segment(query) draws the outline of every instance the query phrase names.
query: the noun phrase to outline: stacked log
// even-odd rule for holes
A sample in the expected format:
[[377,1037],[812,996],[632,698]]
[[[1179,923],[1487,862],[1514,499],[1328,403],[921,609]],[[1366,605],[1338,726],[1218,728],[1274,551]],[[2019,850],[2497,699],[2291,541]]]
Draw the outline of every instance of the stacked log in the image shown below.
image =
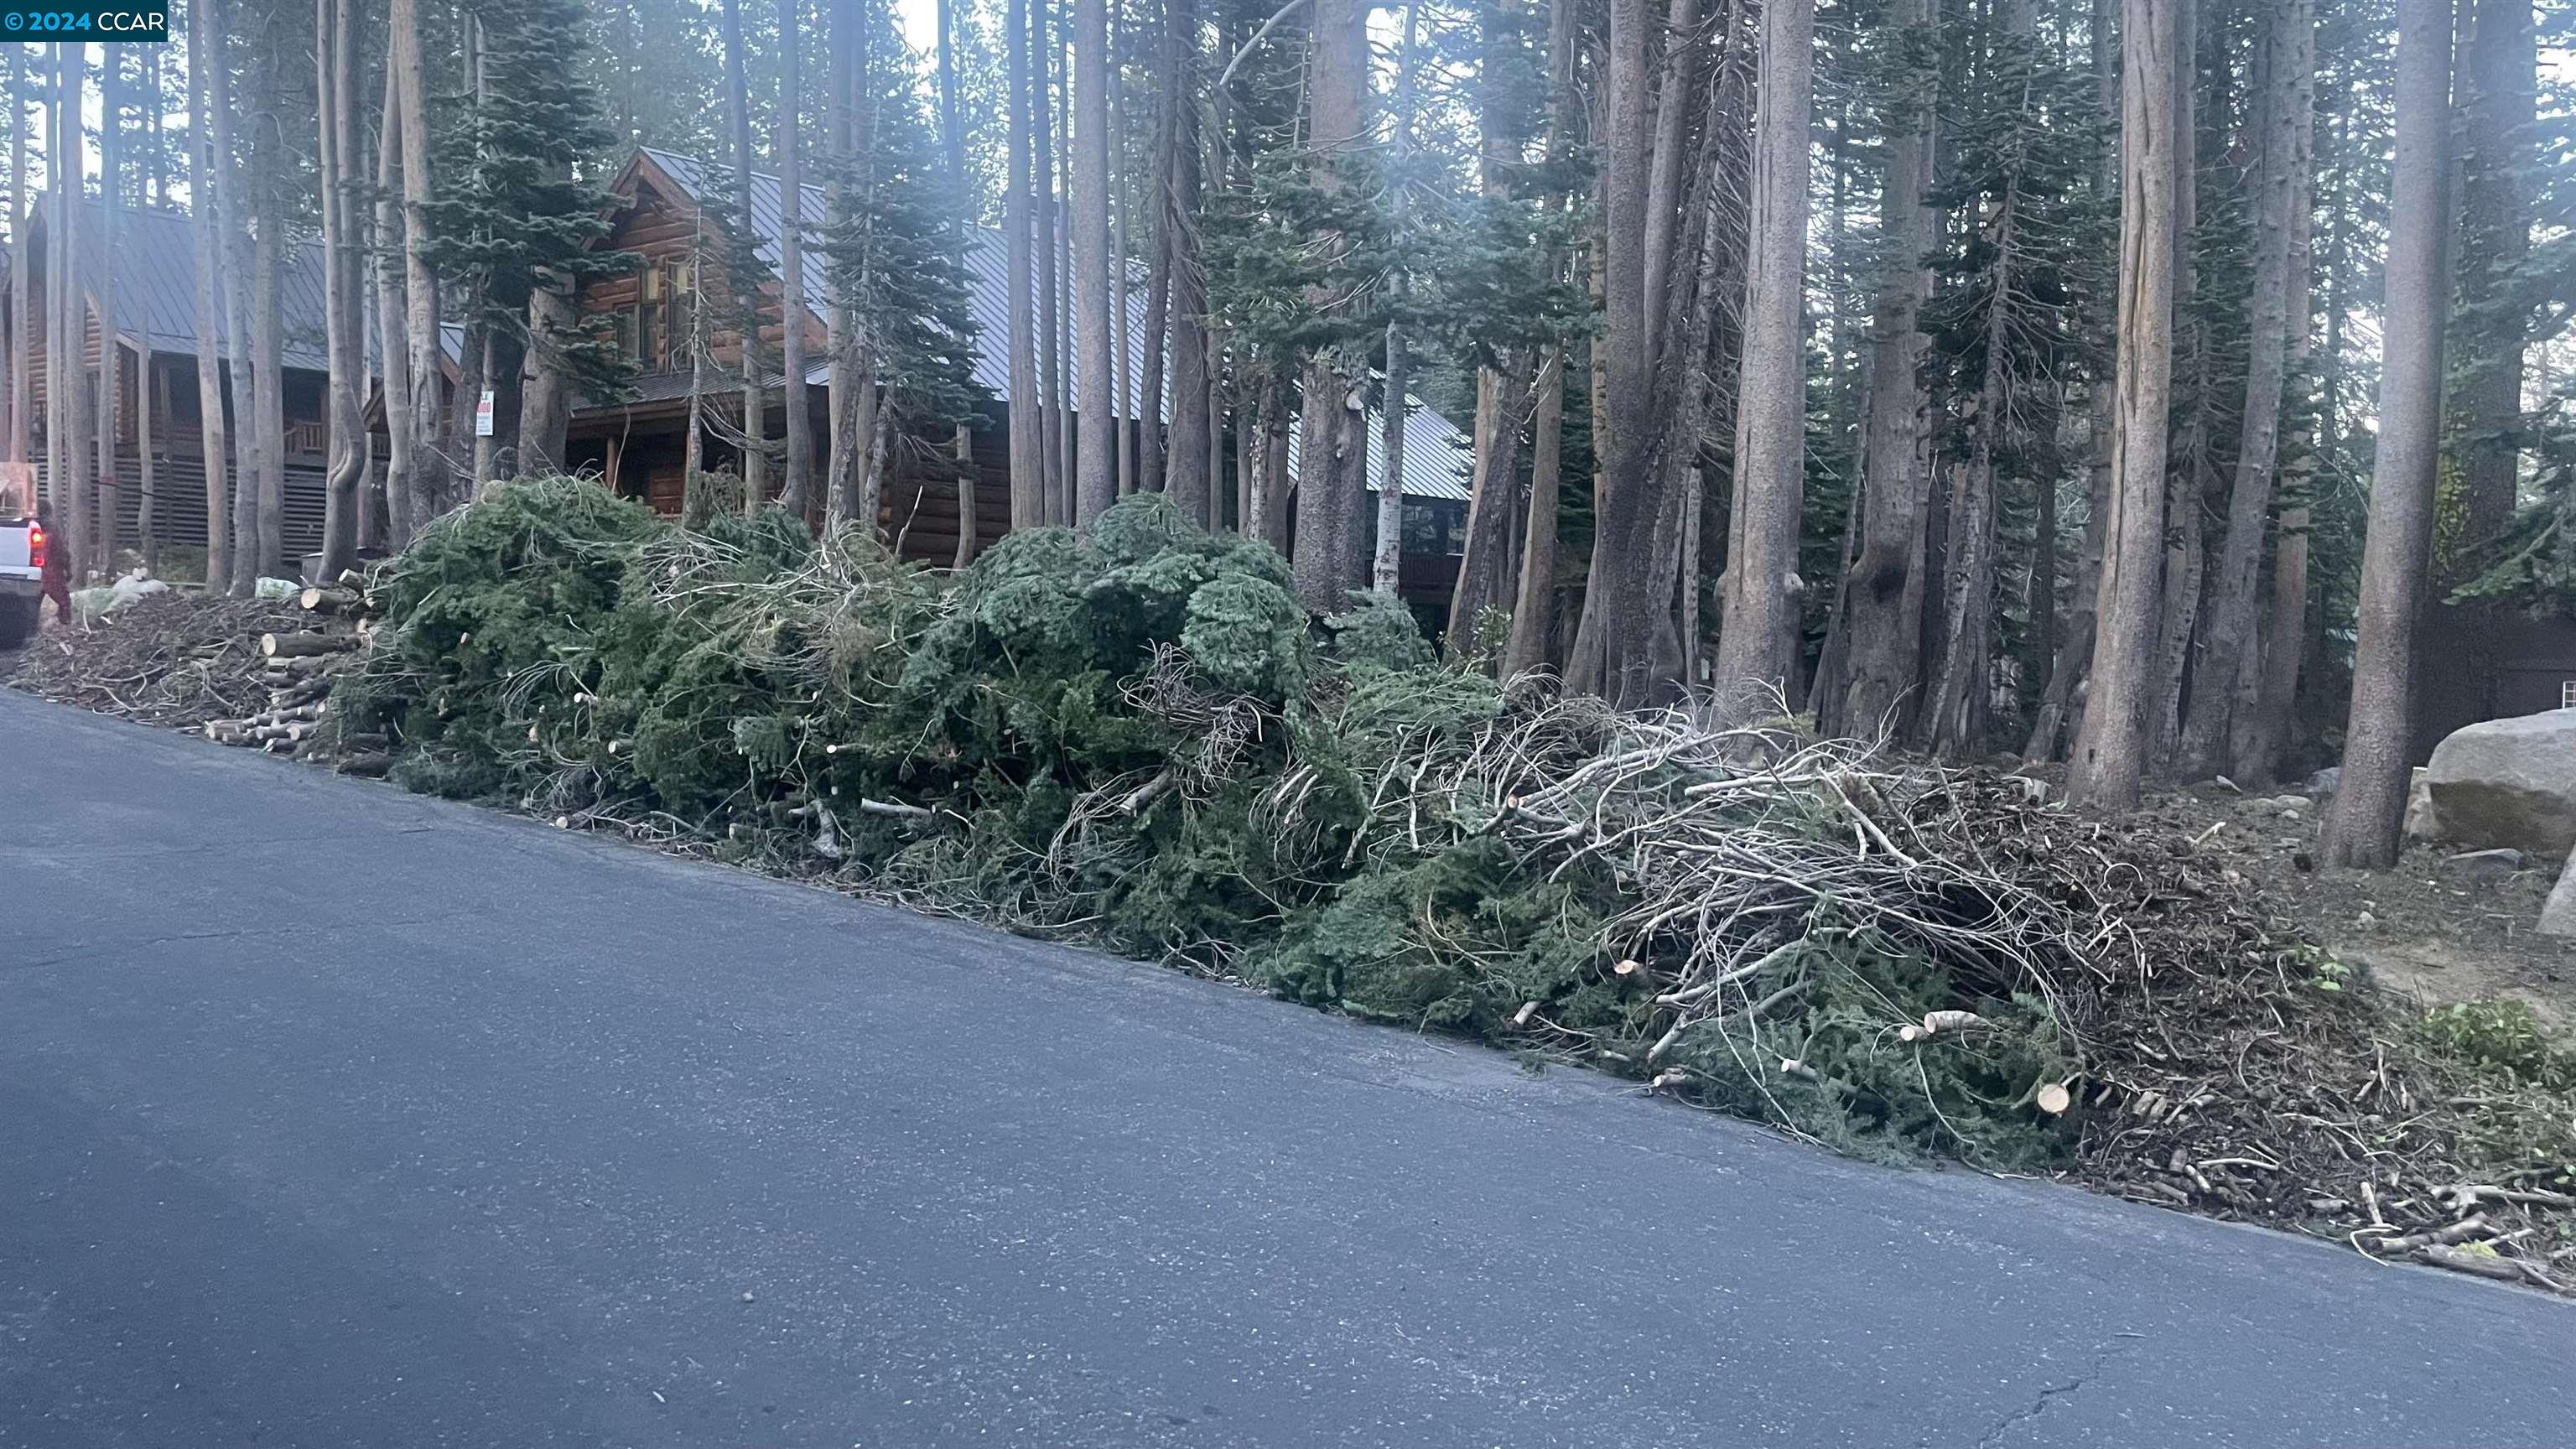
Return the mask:
[[352,572],[333,587],[306,588],[299,601],[312,626],[303,630],[261,633],[255,644],[262,663],[259,679],[269,690],[268,708],[239,718],[208,721],[203,733],[214,742],[329,763],[341,773],[381,775],[390,767],[390,743],[383,734],[345,734],[331,728],[331,693],[338,677],[356,669],[370,640],[377,611],[360,578]]

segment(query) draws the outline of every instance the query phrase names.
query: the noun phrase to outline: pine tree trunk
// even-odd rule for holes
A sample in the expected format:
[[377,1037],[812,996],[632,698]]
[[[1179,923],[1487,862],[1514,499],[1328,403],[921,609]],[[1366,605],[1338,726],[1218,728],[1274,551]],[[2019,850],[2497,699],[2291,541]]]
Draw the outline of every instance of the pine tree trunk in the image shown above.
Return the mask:
[[[255,551],[259,577],[288,577],[283,532],[285,454],[286,450],[280,294],[286,257],[283,134],[275,116],[255,116],[252,123],[248,189],[254,221],[249,327],[252,350],[253,427],[259,439],[259,465],[256,481]],[[282,80],[283,65],[267,39],[254,48],[249,77],[255,95],[268,96]]]
[[2312,0],[2284,0],[2265,13],[2257,42],[2264,52],[2256,73],[2266,82],[2256,97],[2259,148],[2251,208],[2253,276],[2249,308],[2248,357],[2236,466],[2225,533],[2203,624],[2207,647],[2196,675],[2179,757],[2181,778],[2196,780],[2232,767],[2238,710],[2254,707],[2262,672],[2262,650],[2254,646],[2261,609],[2258,576],[2272,502],[2288,344],[2287,304],[2293,212],[2308,206],[2304,177],[2294,165],[2295,131],[2312,105],[2311,79],[2295,70],[2293,29],[2314,26]]
[[[937,60],[943,149],[948,177],[960,198],[972,194],[965,169],[963,140],[958,109],[954,22],[950,0],[940,0],[937,9]],[[957,505],[960,524],[950,566],[961,571],[972,563],[980,543],[979,471],[973,457],[973,428],[963,419],[954,424],[950,456],[956,470]]]
[[[1353,342],[1317,351],[1304,363],[1296,486],[1297,501],[1291,562],[1297,596],[1310,613],[1321,615],[1344,609],[1350,591],[1365,584],[1366,437],[1360,400],[1369,376],[1368,344]],[[1364,105],[1369,51],[1365,29],[1366,7],[1360,0],[1316,0],[1307,110],[1312,186],[1331,196],[1345,187],[1344,157],[1367,143]],[[1355,301],[1346,287],[1317,288],[1306,300],[1309,310],[1331,316]],[[1319,251],[1336,260],[1348,247],[1346,239],[1327,235],[1316,240]]]
[[85,158],[77,138],[68,145],[50,138],[80,136],[85,47],[68,47],[55,45],[54,111],[49,124],[49,171],[58,173],[55,216],[59,218],[57,260],[48,277],[58,277],[59,325],[54,330],[59,342],[48,376],[49,391],[61,394],[61,412],[49,430],[51,447],[49,485],[63,530],[75,588],[87,579],[92,560],[90,397],[85,349],[89,322],[83,274],[84,246],[80,237]]
[[[1513,622],[1501,672],[1506,678],[1552,663],[1562,461],[1565,351],[1559,344],[1539,351],[1533,374],[1532,469],[1511,612]],[[1575,0],[1550,0],[1546,155],[1556,157],[1569,139],[1569,121],[1576,103],[1573,79]],[[1550,274],[1562,272],[1563,257],[1550,257]],[[1552,205],[1571,207],[1572,196],[1553,197]]]
[[1715,664],[1714,688],[1720,701],[1734,699],[1740,709],[1759,708],[1749,690],[1795,698],[1800,587],[1796,576],[1804,459],[1803,279],[1810,147],[1812,0],[1773,0],[1763,14],[1762,70],[1756,128],[1756,168],[1736,430],[1734,495],[1724,617]]
[[[1167,101],[1171,114],[1166,193],[1157,203],[1157,213],[1168,230],[1167,249],[1171,293],[1164,331],[1148,328],[1147,348],[1168,334],[1170,419],[1169,443],[1161,465],[1161,487],[1184,513],[1214,530],[1224,521],[1217,488],[1223,474],[1213,459],[1222,442],[1208,399],[1215,388],[1207,323],[1206,281],[1197,246],[1202,189],[1201,140],[1195,99],[1199,38],[1196,0],[1165,0]],[[1150,420],[1156,411],[1160,392],[1149,379],[1141,411]]]
[[428,227],[426,210],[433,196],[427,116],[426,80],[415,0],[390,0],[391,70],[399,80],[399,135],[403,189],[405,303],[410,421],[408,444],[409,526],[411,534],[455,504],[454,455],[441,445],[439,386],[443,376],[438,277],[425,252]]
[[801,95],[800,58],[803,47],[800,0],[779,0],[781,96],[776,136],[781,176],[782,216],[781,276],[782,364],[785,442],[779,500],[791,515],[801,520],[807,516],[811,494],[812,450],[809,399],[806,385],[803,181],[799,111]]
[[1038,359],[1040,454],[1047,522],[1060,527],[1075,520],[1067,477],[1063,312],[1059,289],[1064,249],[1058,238],[1054,171],[1055,137],[1049,87],[1056,62],[1047,0],[1029,6],[1031,64],[1028,79],[1032,125],[1032,201],[1036,214],[1035,239],[1040,339]]
[[[1981,381],[1971,426],[1970,456],[1949,511],[1947,617],[1951,622],[1929,690],[1926,741],[1934,751],[1955,759],[1984,752],[1992,687],[1992,626],[1999,595],[2000,460],[2012,456],[2013,419],[2021,403],[2013,391],[2009,360],[2018,335],[2020,170],[2018,160],[2006,159],[2002,193],[1991,221],[1980,223],[1990,242]],[[2006,5],[2002,38],[1996,49],[2003,81],[2018,86],[2015,126],[2030,125],[2032,75],[2040,60],[2026,2]]]
[[1117,501],[1116,422],[1112,394],[1112,335],[1110,311],[1108,173],[1107,0],[1073,0],[1075,64],[1072,114],[1066,119],[1074,139],[1071,216],[1078,352],[1075,499],[1077,525],[1086,525]]
[[33,350],[31,336],[29,273],[33,262],[30,240],[33,205],[29,194],[28,139],[31,126],[25,101],[28,49],[22,45],[8,45],[9,73],[5,95],[10,111],[11,149],[10,230],[10,332],[7,361],[7,460],[14,463],[31,462]]
[[1129,309],[1130,279],[1128,260],[1131,254],[1128,144],[1123,122],[1126,104],[1124,32],[1113,15],[1109,36],[1108,83],[1110,115],[1123,119],[1111,125],[1109,164],[1105,172],[1111,215],[1111,241],[1108,248],[1110,283],[1109,310],[1113,364],[1111,401],[1116,461],[1116,492],[1120,497],[1136,492],[1134,341]]
[[[249,596],[260,574],[260,485],[266,471],[264,430],[258,426],[258,381],[248,299],[254,259],[246,237],[253,207],[249,179],[235,162],[234,111],[228,63],[209,68],[214,151],[218,173],[213,193],[219,242],[226,249],[219,275],[223,292],[233,408],[234,481],[232,503],[230,593]],[[208,3],[220,50],[229,48],[226,12]]]
[[1651,152],[1644,249],[1647,343],[1649,354],[1661,362],[1666,298],[1671,294],[1681,210],[1684,131],[1693,97],[1691,82],[1697,10],[1696,0],[1669,0],[1669,19],[1664,33]]
[[1596,457],[1595,536],[1581,616],[1565,674],[1570,688],[1602,694],[1617,703],[1640,703],[1656,692],[1650,651],[1656,613],[1663,602],[1647,594],[1652,531],[1660,509],[1660,481],[1651,466],[1648,395],[1653,382],[1646,317],[1644,242],[1649,176],[1646,34],[1649,23],[1644,0],[1610,0],[1607,76],[1596,151],[1604,155],[1602,223],[1595,235],[1604,303],[1602,332],[1592,342],[1595,401],[1592,431]]
[[200,421],[200,454],[205,480],[207,531],[206,581],[211,588],[220,588],[230,579],[229,476],[231,457],[223,375],[216,341],[222,329],[220,270],[224,252],[217,227],[216,191],[220,167],[211,151],[208,111],[207,75],[219,43],[211,21],[212,7],[200,0],[191,6],[188,52],[189,118],[188,138],[191,227],[195,244],[195,355]]
[[[1887,271],[1873,306],[1858,551],[1843,584],[1844,644],[1838,677],[1822,683],[1815,696],[1820,728],[1825,734],[1864,737],[1910,734],[1910,717],[1920,706],[1919,532],[1925,502],[1924,409],[1919,367],[1926,340],[1915,324],[1932,280],[1924,260],[1933,248],[1935,213],[1924,204],[1936,111],[1928,101],[1937,72],[1924,65],[1892,80],[1880,213]],[[1928,56],[1937,13],[1931,0],[1909,0],[1903,23],[1924,32],[1916,43]]]
[[2206,569],[2205,512],[2209,491],[2209,404],[2213,369],[2196,308],[2198,279],[2193,249],[2198,210],[2200,120],[2197,87],[2200,49],[2207,37],[2199,19],[2199,0],[2174,0],[2180,51],[2175,77],[2175,218],[2173,235],[2174,383],[2183,401],[2169,455],[2166,533],[2157,651],[2159,677],[2148,699],[2148,770],[2165,770],[2176,764],[2182,706],[2189,690],[2198,646],[2205,642],[2199,628]]
[[[850,431],[848,444],[853,460],[848,516],[872,538],[882,537],[880,424],[884,403],[877,372],[877,354],[870,322],[863,317],[854,329],[851,401],[842,425]],[[851,50],[852,108],[852,143],[864,206],[873,206],[876,169],[877,24],[882,15],[861,3]],[[863,269],[859,282],[862,297],[868,297],[879,281]]]
[[69,288],[64,259],[68,218],[63,200],[63,167],[57,162],[62,112],[59,87],[60,61],[58,44],[36,53],[44,79],[45,100],[40,105],[46,132],[46,209],[50,218],[44,266],[49,285],[44,290],[44,314],[41,325],[47,383],[42,466],[38,507],[60,527],[67,527],[63,481],[66,468],[63,345]]
[[[1406,467],[1405,432],[1410,410],[1407,344],[1400,318],[1405,304],[1405,279],[1400,269],[1389,278],[1390,318],[1385,328],[1382,431],[1386,470],[1377,503],[1370,585],[1376,591],[1392,598],[1399,594]],[[1391,226],[1400,246],[1405,242],[1411,204],[1402,179],[1411,154],[1416,116],[1415,68],[1419,25],[1419,0],[1406,0],[1401,42],[1395,57],[1396,123],[1392,156],[1399,179],[1391,203]],[[1499,502],[1509,502],[1513,490],[1508,477],[1500,487]]]
[[1027,0],[1010,0],[1006,16],[1008,140],[1005,216],[1010,360],[1009,438],[1012,530],[1018,531],[1045,526],[1047,519],[1041,393],[1039,381],[1034,266],[1030,232],[1035,222],[1032,191],[1031,117],[1032,111]]
[[[1182,20],[1191,0],[1166,0],[1161,8],[1165,27],[1158,70],[1154,147],[1149,164],[1146,197],[1148,268],[1142,324],[1142,367],[1137,406],[1137,487],[1143,491],[1165,491],[1168,437],[1162,407],[1169,355],[1167,343],[1171,330],[1172,249],[1176,238],[1172,202],[1181,136],[1195,134],[1184,129],[1185,119],[1196,106],[1196,98],[1183,89],[1184,25],[1196,22]],[[1175,392],[1170,421],[1176,424],[1182,411]],[[1190,516],[1204,526],[1209,523],[1203,508]]]
[[2164,526],[2168,404],[2171,386],[2176,132],[2175,77],[2181,52],[2173,8],[2162,0],[2125,0],[2123,32],[2121,257],[2116,406],[2110,498],[2097,595],[2097,634],[2089,700],[2069,765],[2068,798],[2079,804],[2119,811],[2135,807],[2145,760],[2145,693],[2154,686],[2154,650]]
[[2461,9],[2474,15],[2464,67],[2464,139],[2458,276],[2460,379],[2455,404],[2470,557],[2502,534],[2513,514],[2522,439],[2522,396],[2530,284],[2512,275],[2529,253],[2531,242],[2530,176],[2538,167],[2529,135],[2537,111],[2536,40],[2532,0],[2462,0]]
[[2425,592],[2439,451],[2443,340],[2448,284],[2446,261],[2446,148],[2452,19],[2449,0],[2399,0],[2395,90],[2396,144],[2390,210],[2378,431],[2358,606],[2354,664],[2341,781],[2327,820],[2322,852],[2328,864],[2383,869],[2396,860],[2409,782],[2410,714],[2414,635]]
[[[2281,473],[2281,504],[2266,613],[2260,633],[2261,672],[2256,694],[2236,704],[2233,774],[2243,785],[2273,779],[2281,769],[2283,744],[2294,713],[2306,631],[2312,488],[2317,439],[2307,406],[2297,407]],[[2317,45],[2313,0],[2294,0],[2285,59],[2292,73],[2289,234],[2285,282],[2286,373],[2303,405],[2309,401],[2313,357],[2311,305],[2312,275],[2313,85]]]
[[[740,312],[739,345],[743,442],[741,460],[745,512],[757,513],[767,501],[765,396],[761,378],[759,345],[761,325],[759,292],[734,299]],[[734,212],[742,226],[752,227],[752,148],[745,50],[738,0],[722,0],[722,27],[733,168]]]
[[[1464,545],[1451,594],[1446,636],[1451,654],[1461,657],[1475,647],[1480,619],[1490,610],[1510,608],[1511,536],[1513,518],[1519,513],[1518,468],[1522,421],[1527,408],[1532,360],[1527,351],[1516,349],[1477,371],[1472,470]],[[1476,98],[1480,131],[1479,180],[1481,194],[1493,205],[1507,200],[1519,157],[1509,138],[1511,48],[1519,44],[1519,7],[1506,1],[1484,14]]]
[[315,74],[317,102],[317,164],[324,275],[327,374],[325,398],[329,436],[320,578],[331,580],[355,564],[364,462],[361,390],[365,364],[346,278],[358,262],[348,180],[355,151],[350,138],[354,128],[353,14],[348,0],[315,0]]
[[384,536],[378,544],[398,550],[407,546],[420,523],[419,502],[414,481],[414,444],[408,401],[410,393],[409,337],[399,255],[403,240],[400,205],[401,85],[390,69],[382,79],[374,203],[374,284],[387,456],[383,472]]
[[[859,394],[869,386],[862,360],[863,339],[853,290],[858,280],[836,264],[831,273],[827,334],[828,353],[825,530],[836,532],[854,523],[861,455],[856,429]],[[858,141],[861,114],[855,102],[861,71],[857,62],[869,7],[860,0],[830,0],[829,165],[827,170],[826,205],[833,233],[844,236],[850,232],[859,198],[854,192],[864,160]]]
[[[2071,612],[2023,753],[2032,760],[2056,760],[2079,688],[2089,673],[2095,644],[2097,602],[2105,528],[2110,509],[2111,442],[2116,422],[2116,391],[2112,382],[2116,349],[2116,299],[2103,298],[2086,312],[2089,357],[2087,381],[2089,505],[2084,537],[2070,592]],[[2111,0],[2090,0],[2089,40],[2103,125],[2117,126],[2121,112],[2120,77],[2111,42]],[[2096,194],[2116,205],[2119,183],[2115,145],[2104,149],[2095,178]]]
[[116,573],[121,503],[118,474],[121,350],[117,325],[117,252],[123,176],[119,49],[102,45],[100,146],[102,218],[98,274],[92,285],[97,295],[99,339],[95,417],[95,521],[91,545],[99,572],[106,577]]

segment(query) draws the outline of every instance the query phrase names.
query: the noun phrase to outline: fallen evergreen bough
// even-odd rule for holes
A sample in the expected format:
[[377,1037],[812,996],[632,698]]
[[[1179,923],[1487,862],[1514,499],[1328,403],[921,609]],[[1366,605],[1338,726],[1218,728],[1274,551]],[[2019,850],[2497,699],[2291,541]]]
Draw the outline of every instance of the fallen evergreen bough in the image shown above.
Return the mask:
[[777,515],[686,532],[576,480],[530,480],[494,488],[369,581],[385,618],[366,661],[333,695],[345,727],[387,737],[398,781],[942,910],[1169,960],[1325,1007],[1625,1074],[1686,1102],[1751,1117],[1848,1152],[2059,1174],[2138,1200],[2346,1238],[2364,1250],[2559,1288],[2576,1277],[2576,1064],[2502,1009],[2413,1022],[2264,910],[2253,888],[2176,837],[2137,833],[2034,802],[2024,780],[1899,763],[1865,743],[1811,739],[1788,720],[1719,729],[1689,709],[1625,714],[1550,687],[1438,667],[1401,606],[1376,599],[1311,629],[1269,548],[1203,533],[1151,496],[1124,501],[1086,534],[1014,533],[945,589],[856,536],[814,542]]

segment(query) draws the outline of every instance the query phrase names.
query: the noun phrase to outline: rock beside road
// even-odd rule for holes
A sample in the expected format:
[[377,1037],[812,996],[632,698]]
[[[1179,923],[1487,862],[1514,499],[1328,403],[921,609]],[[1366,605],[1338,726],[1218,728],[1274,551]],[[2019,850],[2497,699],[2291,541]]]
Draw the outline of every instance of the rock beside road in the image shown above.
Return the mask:
[[2572,856],[2544,905],[2537,927],[2539,934],[2556,937],[2576,937],[2576,856]]
[[2452,733],[2436,748],[2425,774],[2426,792],[2442,841],[2469,850],[2512,848],[2536,857],[2559,858],[2576,849],[2576,709],[2481,722]]

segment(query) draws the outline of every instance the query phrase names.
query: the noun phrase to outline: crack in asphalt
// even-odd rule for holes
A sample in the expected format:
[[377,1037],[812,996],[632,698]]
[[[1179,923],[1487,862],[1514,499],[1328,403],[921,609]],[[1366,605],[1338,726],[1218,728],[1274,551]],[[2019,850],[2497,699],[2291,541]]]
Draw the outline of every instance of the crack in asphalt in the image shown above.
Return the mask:
[[[2063,1384],[2043,1386],[2038,1394],[2027,1406],[2015,1410],[1996,1423],[1978,1442],[1978,1449],[1994,1449],[2015,1426],[2037,1418],[2056,1400],[2069,1396],[2086,1387],[2106,1372],[2111,1360],[2126,1347],[2126,1343],[2111,1343],[2094,1352],[2089,1369]],[[2123,1334],[2122,1339],[2133,1339],[2139,1335]]]

